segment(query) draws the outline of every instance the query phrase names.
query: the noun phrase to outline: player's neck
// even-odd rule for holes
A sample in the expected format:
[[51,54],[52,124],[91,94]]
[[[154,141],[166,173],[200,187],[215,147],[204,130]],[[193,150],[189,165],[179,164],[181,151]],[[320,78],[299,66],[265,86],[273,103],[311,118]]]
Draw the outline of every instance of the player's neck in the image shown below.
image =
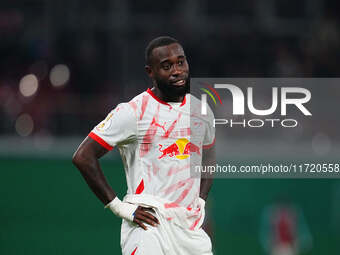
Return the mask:
[[168,103],[169,102],[181,102],[184,100],[185,94],[184,96],[174,97],[170,97],[166,95],[163,94],[161,90],[156,87],[153,87],[151,90],[156,97],[163,101]]

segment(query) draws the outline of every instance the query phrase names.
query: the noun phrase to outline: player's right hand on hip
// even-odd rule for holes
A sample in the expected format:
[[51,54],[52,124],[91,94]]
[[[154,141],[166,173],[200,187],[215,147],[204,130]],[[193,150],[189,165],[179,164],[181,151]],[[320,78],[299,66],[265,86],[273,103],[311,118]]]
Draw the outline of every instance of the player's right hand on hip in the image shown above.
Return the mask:
[[150,212],[153,212],[153,209],[149,208],[141,207],[143,206],[138,206],[138,207],[134,213],[134,217],[133,222],[137,224],[145,230],[147,230],[147,227],[145,226],[145,222],[146,223],[150,225],[155,226],[160,223],[159,222],[157,218],[153,216]]

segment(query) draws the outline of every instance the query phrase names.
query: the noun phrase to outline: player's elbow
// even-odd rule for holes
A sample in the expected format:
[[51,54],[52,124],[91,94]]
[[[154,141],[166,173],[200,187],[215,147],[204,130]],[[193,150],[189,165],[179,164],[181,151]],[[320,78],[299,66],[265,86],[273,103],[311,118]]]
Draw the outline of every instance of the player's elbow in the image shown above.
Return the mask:
[[80,161],[80,157],[78,151],[78,150],[73,154],[72,159],[72,161],[73,165],[77,166],[78,165]]
[[81,170],[81,166],[87,161],[86,158],[87,158],[83,150],[79,149],[73,154],[72,159],[72,163],[80,170]]

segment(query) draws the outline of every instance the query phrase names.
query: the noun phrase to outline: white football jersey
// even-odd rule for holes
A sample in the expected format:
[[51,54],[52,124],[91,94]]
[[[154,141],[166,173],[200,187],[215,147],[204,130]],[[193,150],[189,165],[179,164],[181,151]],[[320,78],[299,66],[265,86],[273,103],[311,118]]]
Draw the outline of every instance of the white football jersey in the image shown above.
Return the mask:
[[[192,108],[190,113],[190,104],[196,104],[200,106],[199,100],[190,94],[186,94],[182,103],[171,103],[165,102],[156,97],[152,90],[148,90],[140,94],[127,103],[122,103],[109,113],[107,117],[92,130],[89,136],[110,151],[114,146],[119,149],[125,169],[128,190],[125,201],[155,207],[161,210],[167,218],[193,230],[200,226],[203,221],[204,216],[198,202],[200,187],[200,178],[193,178],[190,173],[190,165],[194,162],[201,165],[204,146],[213,146],[215,139],[215,131],[212,123],[201,118],[194,119]],[[209,108],[208,119],[212,120],[213,114]],[[195,136],[192,132],[199,132]],[[183,221],[183,217],[189,219]]]

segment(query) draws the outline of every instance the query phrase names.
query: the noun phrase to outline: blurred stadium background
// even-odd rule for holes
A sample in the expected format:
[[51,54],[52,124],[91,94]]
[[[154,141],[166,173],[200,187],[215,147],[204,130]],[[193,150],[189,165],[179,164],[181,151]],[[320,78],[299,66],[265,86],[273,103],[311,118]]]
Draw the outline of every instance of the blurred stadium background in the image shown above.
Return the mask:
[[[71,156],[77,146],[93,127],[116,105],[145,90],[151,84],[144,72],[144,48],[149,41],[158,35],[169,35],[181,40],[189,60],[192,77],[338,77],[340,72],[339,57],[340,53],[339,2],[328,0],[309,0],[289,1],[281,0],[201,1],[189,0],[164,2],[111,0],[92,1],[84,0],[35,0],[15,1],[3,0],[0,4],[0,170],[0,254],[120,254],[119,241],[120,220],[104,210],[101,204],[90,191],[75,168],[71,164]],[[298,180],[224,179],[215,181],[208,205],[209,228],[213,237],[215,254],[307,254],[311,255],[340,254],[340,181],[328,179]],[[233,130],[223,152],[218,154],[218,160],[245,164],[261,160],[338,160],[339,118],[336,102],[334,112],[324,115],[318,126],[306,126],[294,135],[282,134],[282,139],[289,142],[273,149],[272,137],[265,132],[255,136],[250,132],[245,140],[242,133]],[[111,184],[122,198],[125,191],[125,179],[119,154],[115,151],[102,159],[104,170]],[[298,240],[297,251],[281,250],[270,252],[270,242],[277,234],[275,228],[267,225],[274,218],[278,218],[283,237],[288,243],[290,239]],[[329,100],[327,96],[316,106],[323,109]],[[338,90],[329,90],[329,97],[339,94]]]

